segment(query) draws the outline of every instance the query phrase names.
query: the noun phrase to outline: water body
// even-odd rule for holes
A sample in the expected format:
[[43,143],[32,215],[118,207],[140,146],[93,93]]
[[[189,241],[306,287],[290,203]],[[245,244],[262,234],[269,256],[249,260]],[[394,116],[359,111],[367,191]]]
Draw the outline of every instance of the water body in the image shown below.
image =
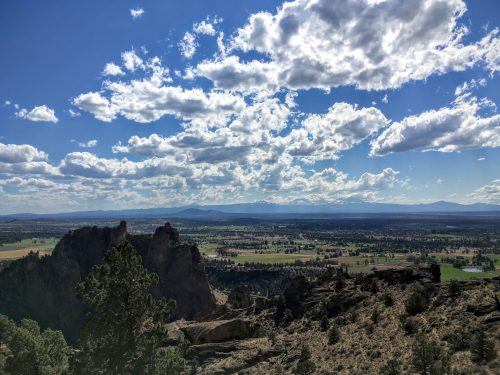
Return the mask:
[[468,267],[461,269],[466,272],[473,272],[471,273],[483,272],[483,270],[479,268],[475,267]]

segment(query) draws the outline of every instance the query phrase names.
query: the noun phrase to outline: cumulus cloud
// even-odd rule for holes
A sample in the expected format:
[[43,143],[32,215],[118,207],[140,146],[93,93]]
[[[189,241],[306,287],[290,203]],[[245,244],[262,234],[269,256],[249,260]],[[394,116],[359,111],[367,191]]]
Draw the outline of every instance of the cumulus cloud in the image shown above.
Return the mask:
[[137,7],[139,8],[136,8],[130,9],[130,15],[131,15],[133,19],[135,19],[139,18],[143,16],[145,12],[144,9]]
[[57,123],[58,119],[55,114],[55,111],[45,105],[36,106],[30,111],[23,108],[19,110],[16,114],[17,117],[25,119],[36,122],[48,122]]
[[182,56],[183,56],[188,59],[192,58],[196,52],[198,45],[196,38],[194,34],[190,32],[186,32],[181,40],[178,44],[180,52],[181,52]]
[[[380,89],[396,88],[409,81],[425,79],[431,75],[465,70],[482,61],[491,71],[497,71],[500,61],[498,51],[499,40],[497,28],[478,42],[467,44],[463,41],[469,30],[458,21],[466,11],[466,4],[461,0],[444,1],[438,0],[413,0],[402,3],[396,0],[379,1],[359,0],[346,2],[338,0],[296,0],[282,4],[275,14],[260,12],[250,16],[246,25],[237,31],[231,42],[232,57],[204,61],[195,68],[193,74],[211,79],[216,87],[245,91],[266,90],[276,90],[283,87],[294,89],[323,88],[352,85],[362,89]],[[235,54],[239,51],[246,52],[254,51],[263,54],[266,58],[242,62]]]
[[475,190],[467,195],[467,198],[472,202],[480,202],[496,204],[500,204],[500,179],[496,179],[489,184],[483,186]]
[[[198,23],[194,23],[192,27],[192,31],[188,31],[184,33],[183,38],[179,41],[178,45],[181,55],[187,59],[190,59],[194,56],[199,45],[197,40],[197,36],[200,35],[215,36],[217,32],[216,29],[216,25],[221,22],[222,22],[222,18],[217,16],[211,17],[209,16],[204,20]],[[219,36],[221,39],[223,36],[223,32]],[[218,44],[223,42],[218,40]]]
[[207,93],[200,89],[185,89],[179,86],[168,86],[171,79],[168,75],[168,70],[162,67],[158,58],[154,58],[146,64],[141,60],[131,59],[129,70],[139,65],[146,65],[146,69],[151,71],[150,75],[142,79],[114,82],[104,82],[102,91],[85,93],[80,95],[73,99],[73,104],[82,110],[92,113],[100,121],[110,122],[120,115],[134,121],[144,123],[155,121],[166,115],[171,115],[185,121],[200,119],[215,125],[225,122],[227,117],[244,108],[244,100],[241,96],[223,92],[212,91]]
[[138,69],[145,69],[145,67],[144,62],[142,58],[138,56],[135,50],[129,50],[131,51],[126,51],[121,54],[122,62],[124,67],[128,70],[132,72],[136,71]]
[[214,25],[214,24],[207,20],[204,20],[199,23],[195,23],[193,26],[193,31],[198,34],[201,34],[211,36],[215,36],[216,32]]
[[125,74],[121,68],[117,65],[113,63],[107,63],[102,73],[103,76],[121,76],[125,75]]
[[500,146],[500,115],[493,115],[489,117],[480,116],[480,111],[492,106],[491,102],[485,99],[479,100],[475,97],[466,94],[457,98],[450,106],[424,112],[417,115],[408,117],[399,122],[392,123],[382,134],[372,141],[370,155],[379,156],[394,152],[406,151],[415,149],[434,150],[442,152],[450,152],[478,148]]
[[17,163],[37,161],[44,160],[48,160],[48,154],[44,152],[39,150],[33,146],[25,144],[21,145],[11,144],[6,144],[0,143],[0,162],[5,163]]
[[48,159],[48,154],[43,151],[39,150],[33,146],[25,144],[20,145],[12,144],[6,144],[0,143],[0,174],[37,174],[58,175],[58,169],[45,161]]
[[86,148],[91,148],[97,146],[98,141],[96,140],[90,140],[86,142],[79,142],[78,145],[79,147]]
[[302,129],[293,129],[290,136],[290,143],[288,148],[291,155],[302,156],[305,161],[313,161],[337,158],[339,152],[350,149],[386,125],[388,121],[384,115],[377,109],[373,107],[359,109],[347,103],[341,102],[333,105],[325,115],[314,114],[309,116],[304,120]]
[[91,153],[85,152],[73,152],[66,155],[59,166],[59,170],[64,174],[71,176],[76,176],[92,178],[114,178],[137,179],[150,177],[154,177],[160,175],[175,175],[186,176],[190,174],[189,169],[179,166],[175,159],[169,158],[159,158],[147,159],[141,162],[134,162],[124,158],[120,160],[100,158]]

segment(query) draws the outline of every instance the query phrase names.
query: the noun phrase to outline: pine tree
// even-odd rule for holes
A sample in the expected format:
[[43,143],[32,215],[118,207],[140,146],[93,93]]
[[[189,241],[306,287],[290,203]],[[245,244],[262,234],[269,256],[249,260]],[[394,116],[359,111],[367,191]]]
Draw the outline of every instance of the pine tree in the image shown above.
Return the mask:
[[80,336],[79,353],[75,358],[72,367],[76,374],[151,374],[158,373],[158,367],[176,367],[178,352],[161,348],[162,339],[166,334],[165,323],[175,307],[175,301],[162,299],[156,301],[149,292],[158,282],[157,275],[148,271],[143,265],[141,258],[129,242],[123,242],[119,246],[112,248],[106,253],[103,263],[95,266],[85,280],[77,286],[76,293],[78,297],[90,311]]
[[311,357],[311,355],[308,347],[307,346],[303,346],[301,352],[297,365],[294,371],[292,372],[296,375],[305,375],[314,374],[314,373],[316,369],[316,365],[312,362]]
[[495,358],[496,355],[494,342],[492,340],[488,339],[486,331],[481,327],[473,336],[471,342],[471,348],[472,358],[474,362],[487,362]]

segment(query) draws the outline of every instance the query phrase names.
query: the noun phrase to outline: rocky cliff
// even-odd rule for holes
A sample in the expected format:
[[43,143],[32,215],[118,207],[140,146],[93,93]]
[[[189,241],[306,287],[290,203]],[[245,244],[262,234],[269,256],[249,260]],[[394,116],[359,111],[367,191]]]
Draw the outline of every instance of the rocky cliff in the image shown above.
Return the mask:
[[126,239],[133,245],[142,257],[146,267],[159,275],[160,283],[153,292],[155,296],[175,299],[177,303],[176,318],[193,318],[197,313],[214,309],[215,303],[205,273],[201,257],[196,246],[181,242],[177,231],[168,224],[158,228],[154,234],[142,235],[127,234],[126,222],[121,222],[119,226],[112,228],[85,227],[77,230],[68,232],[57,244],[51,256],[41,257],[34,253],[13,263],[0,273],[0,312],[16,320],[28,317],[39,322],[41,326],[61,329],[72,343],[76,340],[84,319],[85,310],[74,294],[74,287],[87,276],[93,265],[100,263],[106,251]]

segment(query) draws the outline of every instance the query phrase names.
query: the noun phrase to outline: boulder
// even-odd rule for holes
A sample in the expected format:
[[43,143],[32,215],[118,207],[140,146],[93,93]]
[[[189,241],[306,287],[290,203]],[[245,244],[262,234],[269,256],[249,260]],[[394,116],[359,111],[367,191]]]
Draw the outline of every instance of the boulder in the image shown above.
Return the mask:
[[252,321],[246,319],[236,318],[237,319],[210,321],[195,323],[191,323],[180,327],[184,334],[194,345],[210,343],[217,343],[248,338],[254,333],[257,327]]

